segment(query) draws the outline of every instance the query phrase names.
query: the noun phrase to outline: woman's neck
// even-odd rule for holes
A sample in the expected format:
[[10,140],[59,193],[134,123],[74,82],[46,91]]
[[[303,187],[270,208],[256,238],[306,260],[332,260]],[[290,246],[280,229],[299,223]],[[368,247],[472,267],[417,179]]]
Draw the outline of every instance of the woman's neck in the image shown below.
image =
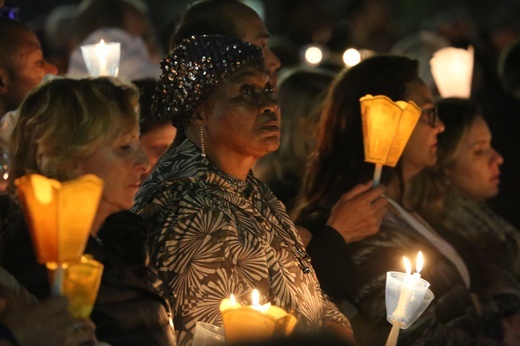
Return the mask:
[[386,195],[394,200],[399,201],[401,198],[401,184],[399,180],[395,175],[389,182],[386,187],[385,192]]
[[99,231],[106,219],[111,213],[108,209],[103,207],[103,201],[100,201],[100,204],[94,218],[91,229],[90,234],[94,237],[96,237]]
[[225,149],[220,149],[218,150],[206,150],[207,159],[218,169],[225,173],[241,180],[245,181],[250,170],[257,158],[246,157],[239,155],[234,151],[229,151]]
[[397,202],[406,209],[408,210],[412,209],[411,203],[407,199],[407,188],[409,185],[410,178],[406,179],[404,175],[402,183],[396,174],[391,179],[386,188],[385,193],[387,196],[391,198]]
[[[242,154],[233,149],[210,143],[210,139],[206,137],[205,150],[206,158],[219,170],[238,179],[245,181],[250,170],[257,159],[257,157],[250,156]],[[186,132],[187,138],[196,145],[199,149],[201,148],[200,137],[195,131],[191,131],[187,129]]]

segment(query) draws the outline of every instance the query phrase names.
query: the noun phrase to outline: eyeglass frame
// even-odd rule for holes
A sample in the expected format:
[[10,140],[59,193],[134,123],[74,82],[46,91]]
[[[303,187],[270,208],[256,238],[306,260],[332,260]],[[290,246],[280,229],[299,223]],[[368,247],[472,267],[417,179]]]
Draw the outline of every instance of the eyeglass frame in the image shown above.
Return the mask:
[[421,115],[424,114],[428,115],[427,116],[427,124],[432,127],[435,127],[438,123],[439,120],[437,106],[433,106],[435,107],[427,108],[421,108]]

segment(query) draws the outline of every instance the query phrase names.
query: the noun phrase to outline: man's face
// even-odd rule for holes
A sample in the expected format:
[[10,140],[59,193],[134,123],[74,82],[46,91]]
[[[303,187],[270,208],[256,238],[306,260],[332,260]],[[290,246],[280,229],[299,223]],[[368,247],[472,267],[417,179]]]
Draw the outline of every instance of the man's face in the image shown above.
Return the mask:
[[236,25],[242,33],[243,37],[240,37],[240,39],[257,45],[262,48],[266,66],[273,84],[276,84],[276,72],[281,67],[281,63],[277,56],[270,50],[268,43],[269,33],[261,18],[253,11],[243,13],[237,12],[235,19]]
[[7,73],[7,91],[6,98],[7,110],[12,110],[17,108],[28,93],[42,81],[43,77],[47,74],[57,74],[57,67],[44,60],[40,44],[35,34],[31,32],[27,32],[20,36],[20,43],[14,55],[12,64]]

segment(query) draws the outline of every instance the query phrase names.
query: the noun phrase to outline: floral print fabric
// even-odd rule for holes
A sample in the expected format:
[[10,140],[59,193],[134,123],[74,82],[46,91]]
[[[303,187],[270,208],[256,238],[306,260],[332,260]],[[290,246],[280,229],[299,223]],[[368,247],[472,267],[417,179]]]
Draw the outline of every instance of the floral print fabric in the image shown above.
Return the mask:
[[164,281],[168,283],[176,296],[171,298],[174,309],[174,320],[179,344],[190,344],[195,323],[202,320],[219,326],[222,322],[219,307],[221,300],[234,294],[238,301],[249,304],[253,288],[258,289],[264,302],[269,302],[294,314],[298,318],[297,330],[317,330],[325,319],[349,326],[348,320],[322,293],[313,269],[306,275],[300,267],[298,261],[301,252],[305,251],[296,229],[282,205],[264,184],[249,174],[246,181],[233,178],[218,170],[205,158],[201,157],[199,149],[187,139],[179,148],[168,151],[161,159],[137,195],[134,211],[145,218],[163,224],[160,233],[154,236],[151,252],[152,258]]

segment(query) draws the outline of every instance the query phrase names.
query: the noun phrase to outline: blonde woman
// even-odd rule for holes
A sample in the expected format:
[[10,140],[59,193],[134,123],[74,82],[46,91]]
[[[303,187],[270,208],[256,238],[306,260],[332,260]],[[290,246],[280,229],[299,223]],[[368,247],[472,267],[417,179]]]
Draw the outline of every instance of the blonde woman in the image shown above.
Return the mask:
[[[97,326],[96,331],[98,339],[114,345],[175,345],[175,339],[169,318],[169,303],[162,297],[169,294],[156,275],[155,270],[149,265],[145,243],[150,224],[126,211],[132,204],[140,183],[140,176],[150,169],[148,158],[140,146],[137,110],[138,92],[134,86],[120,83],[114,79],[104,78],[75,80],[58,78],[44,84],[31,93],[21,105],[20,118],[12,137],[12,154],[13,158],[11,178],[15,179],[29,173],[38,173],[63,182],[88,173],[96,175],[102,179],[105,185],[99,207],[89,237],[86,252],[104,264],[105,268],[97,300],[91,317]],[[49,285],[44,267],[37,265],[27,228],[21,219],[8,229],[3,240],[2,259],[3,265],[32,293],[41,298],[49,295]]]

